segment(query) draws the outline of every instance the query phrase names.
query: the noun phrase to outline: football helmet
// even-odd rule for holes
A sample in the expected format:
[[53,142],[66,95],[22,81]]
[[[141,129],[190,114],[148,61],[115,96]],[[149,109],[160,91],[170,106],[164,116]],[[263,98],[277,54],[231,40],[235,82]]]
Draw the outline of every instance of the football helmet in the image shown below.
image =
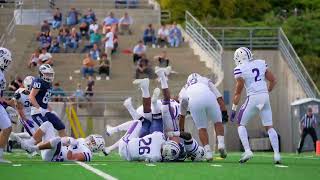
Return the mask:
[[167,161],[171,161],[175,160],[179,157],[180,151],[180,146],[175,141],[169,140],[167,141],[163,144],[161,153],[164,160]]
[[92,134],[85,138],[85,141],[88,147],[92,152],[96,152],[102,150],[105,146],[105,142],[104,138],[100,135],[96,134]]
[[253,55],[249,48],[243,47],[238,48],[235,52],[234,55],[234,57],[235,65],[237,66],[246,62],[248,62],[252,60],[253,60]]
[[12,59],[11,52],[7,49],[3,47],[0,47],[0,67],[1,71],[6,71],[10,65],[12,61]]
[[51,81],[52,83],[54,79],[54,75],[55,73],[52,67],[48,64],[44,64],[40,66],[39,69],[40,78],[47,82],[51,83]]
[[34,77],[32,76],[28,76],[24,78],[26,79],[23,80],[23,84],[26,89],[30,91],[31,89],[31,85],[34,79]]
[[198,148],[195,152],[190,155],[191,160],[194,161],[201,161],[205,160],[205,151],[203,147],[199,146],[198,147]]

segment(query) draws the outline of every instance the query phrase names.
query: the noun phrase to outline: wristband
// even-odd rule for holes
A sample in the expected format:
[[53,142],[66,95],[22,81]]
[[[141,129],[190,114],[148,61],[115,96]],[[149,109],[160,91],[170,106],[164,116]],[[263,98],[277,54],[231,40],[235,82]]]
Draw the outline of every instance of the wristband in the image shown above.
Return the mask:
[[237,110],[237,105],[233,104],[232,106],[232,110],[235,111]]

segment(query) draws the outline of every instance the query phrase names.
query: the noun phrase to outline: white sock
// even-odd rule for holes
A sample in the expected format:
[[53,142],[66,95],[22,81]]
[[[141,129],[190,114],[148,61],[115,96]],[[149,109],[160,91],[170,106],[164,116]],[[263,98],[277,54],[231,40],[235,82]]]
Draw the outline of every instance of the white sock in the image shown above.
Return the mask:
[[209,144],[208,144],[204,146],[204,149],[208,152],[212,151],[211,150],[211,148]]
[[270,128],[268,131],[269,138],[273,149],[274,151],[274,153],[279,153],[279,145],[278,136],[275,130],[273,129],[275,128]]
[[28,144],[30,144],[35,145],[36,141],[32,136],[30,139],[26,140]]
[[141,118],[141,117],[136,111],[132,105],[127,105],[124,107],[126,107],[129,113],[134,120],[137,120]]
[[248,152],[246,151],[251,151],[250,148],[248,140],[247,130],[246,130],[245,126],[240,126],[239,125],[238,130],[239,137],[243,146],[245,151]]
[[144,119],[146,119],[150,121],[152,121],[152,113],[150,112],[148,113],[144,113]]
[[116,143],[108,147],[107,147],[109,151],[110,152],[116,149],[116,147],[117,149],[119,145],[119,141],[116,142]]
[[224,149],[225,147],[224,140],[224,136],[218,136],[220,135],[217,136],[218,142],[218,149]]
[[147,86],[143,86],[140,88],[142,92],[142,97],[145,98],[150,98],[150,96],[149,87]]
[[3,157],[3,148],[0,148],[0,159],[4,158]]
[[167,80],[165,76],[165,74],[160,74],[162,75],[159,75],[160,82],[161,84],[161,88],[164,89],[168,89],[168,85]]
[[152,114],[157,114],[161,113],[161,106],[159,106],[157,101],[153,101],[155,102],[152,102]]

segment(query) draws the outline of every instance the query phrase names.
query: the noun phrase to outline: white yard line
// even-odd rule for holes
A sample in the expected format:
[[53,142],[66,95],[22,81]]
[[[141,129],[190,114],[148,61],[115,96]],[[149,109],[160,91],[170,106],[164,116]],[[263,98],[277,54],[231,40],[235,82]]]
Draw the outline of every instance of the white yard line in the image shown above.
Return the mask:
[[95,168],[94,168],[91,166],[85,163],[81,162],[75,162],[84,168],[90,171],[103,178],[103,179],[112,180],[118,180],[118,179],[108,174],[107,174],[104,172]]

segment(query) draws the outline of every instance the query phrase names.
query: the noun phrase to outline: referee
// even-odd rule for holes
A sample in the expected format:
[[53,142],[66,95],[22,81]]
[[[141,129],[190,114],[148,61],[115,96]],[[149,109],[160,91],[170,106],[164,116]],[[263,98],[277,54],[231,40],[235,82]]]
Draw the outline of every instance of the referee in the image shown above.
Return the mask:
[[301,138],[299,146],[297,150],[297,151],[300,155],[303,146],[305,138],[309,133],[312,138],[314,143],[314,147],[316,150],[316,145],[317,137],[315,129],[316,123],[316,119],[314,115],[313,116],[312,108],[308,108],[307,112],[302,118],[300,122],[301,136]]

